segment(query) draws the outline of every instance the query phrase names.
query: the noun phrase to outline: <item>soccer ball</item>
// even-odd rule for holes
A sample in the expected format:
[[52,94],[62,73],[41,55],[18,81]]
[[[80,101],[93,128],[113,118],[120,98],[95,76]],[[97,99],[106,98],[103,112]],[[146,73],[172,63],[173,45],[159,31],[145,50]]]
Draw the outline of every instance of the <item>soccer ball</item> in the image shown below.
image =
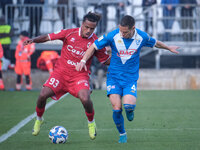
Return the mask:
[[64,127],[60,126],[56,126],[52,128],[49,133],[49,139],[50,139],[52,143],[57,144],[65,143],[66,142],[68,137],[68,133],[66,129]]

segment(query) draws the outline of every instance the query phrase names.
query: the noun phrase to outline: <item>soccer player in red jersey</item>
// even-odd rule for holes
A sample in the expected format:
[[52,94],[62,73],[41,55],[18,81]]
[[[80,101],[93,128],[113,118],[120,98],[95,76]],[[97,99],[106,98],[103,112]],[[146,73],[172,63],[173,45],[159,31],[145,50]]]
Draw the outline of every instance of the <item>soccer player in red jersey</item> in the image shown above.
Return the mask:
[[[53,33],[46,35],[42,35],[33,39],[30,39],[24,42],[24,45],[35,43],[42,43],[47,41],[56,40],[63,40],[63,46],[61,52],[61,57],[57,61],[53,72],[49,78],[43,86],[37,101],[36,111],[37,115],[37,119],[36,119],[32,134],[37,135],[39,134],[40,128],[43,122],[43,118],[42,117],[45,110],[46,100],[50,97],[55,100],[59,100],[59,98],[68,92],[75,97],[79,98],[84,107],[86,116],[87,116],[88,120],[89,135],[91,139],[95,139],[96,135],[96,126],[94,118],[94,111],[93,104],[90,98],[90,92],[89,79],[90,67],[92,59],[87,61],[86,70],[79,72],[75,69],[77,62],[80,62],[85,52],[90,46],[98,37],[93,33],[95,29],[100,18],[97,14],[90,12],[84,16],[82,24],[80,28],[68,29],[64,29],[58,32]],[[101,63],[108,64],[110,60],[110,56],[107,54],[105,48],[104,50],[95,52],[94,54],[98,59]]]

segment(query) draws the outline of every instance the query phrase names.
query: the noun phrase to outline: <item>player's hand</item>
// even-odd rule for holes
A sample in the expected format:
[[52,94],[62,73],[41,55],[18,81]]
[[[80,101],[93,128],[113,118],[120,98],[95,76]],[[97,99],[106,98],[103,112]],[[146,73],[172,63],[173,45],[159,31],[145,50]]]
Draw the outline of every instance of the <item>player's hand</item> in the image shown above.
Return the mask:
[[34,43],[33,42],[33,40],[31,39],[29,39],[23,42],[23,44],[24,46],[30,44]]
[[77,63],[76,68],[77,71],[81,71],[84,67],[85,71],[87,71],[86,62],[85,62],[81,60],[80,63]]
[[173,53],[179,54],[179,52],[177,50],[181,47],[175,46],[169,46],[169,51],[171,51]]

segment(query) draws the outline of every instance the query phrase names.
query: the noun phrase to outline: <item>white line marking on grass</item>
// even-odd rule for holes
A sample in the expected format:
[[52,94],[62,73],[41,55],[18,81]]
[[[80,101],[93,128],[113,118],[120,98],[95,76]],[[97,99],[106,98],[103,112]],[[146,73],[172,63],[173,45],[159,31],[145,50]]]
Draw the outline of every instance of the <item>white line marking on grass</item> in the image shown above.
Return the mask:
[[[0,143],[1,143],[6,140],[11,136],[16,133],[24,126],[28,123],[34,118],[36,117],[36,113],[34,113],[30,115],[20,122],[18,124],[12,128],[6,133],[1,136],[0,137]],[[48,103],[47,104],[45,110],[46,110],[56,103],[58,101],[51,100],[53,101],[51,101]],[[68,93],[67,93],[60,98],[61,99],[68,95]]]
[[[189,130],[196,131],[200,131],[200,128],[165,128],[167,129],[163,128],[156,128],[158,129],[154,128],[155,129],[151,128],[134,128],[130,129],[130,128],[125,130],[130,131],[178,131]],[[89,130],[87,129],[70,129],[67,131],[74,132],[84,132]],[[110,129],[112,128],[108,129],[110,128],[106,129],[98,129],[97,127],[97,132],[100,131],[102,132],[113,131],[117,129]]]
[[[175,131],[187,131],[185,130],[190,131],[200,131],[200,128],[165,128],[167,129],[161,128],[156,128],[158,129],[154,128],[134,128],[130,129],[131,128],[125,130],[130,132],[135,131],[150,131],[154,132],[158,131],[161,132],[172,131],[170,132]],[[97,133],[98,131],[101,132],[112,132],[116,130],[117,132],[117,129],[113,128],[101,129],[103,128],[98,129],[100,128],[97,128]],[[88,132],[88,129],[67,129],[67,131],[72,132]],[[30,134],[30,132],[28,131],[23,131],[22,134]],[[43,130],[41,131],[39,132],[41,133],[45,133],[47,132]]]

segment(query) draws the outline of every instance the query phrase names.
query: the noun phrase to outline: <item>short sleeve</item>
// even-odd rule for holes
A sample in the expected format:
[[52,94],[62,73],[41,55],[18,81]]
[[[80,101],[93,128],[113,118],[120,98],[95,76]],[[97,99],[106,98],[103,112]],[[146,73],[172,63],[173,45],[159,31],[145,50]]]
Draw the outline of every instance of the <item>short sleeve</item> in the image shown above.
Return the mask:
[[144,45],[144,46],[149,47],[154,47],[156,43],[156,39],[151,37],[150,37],[147,33],[145,37],[146,39]]
[[101,49],[109,45],[110,45],[111,41],[110,38],[111,40],[110,34],[109,36],[109,32],[108,35],[104,35],[100,37],[96,40],[95,39],[94,45],[97,50]]
[[48,34],[50,40],[62,40],[62,42],[65,38],[67,33],[68,35],[69,30],[62,30],[52,33]]

